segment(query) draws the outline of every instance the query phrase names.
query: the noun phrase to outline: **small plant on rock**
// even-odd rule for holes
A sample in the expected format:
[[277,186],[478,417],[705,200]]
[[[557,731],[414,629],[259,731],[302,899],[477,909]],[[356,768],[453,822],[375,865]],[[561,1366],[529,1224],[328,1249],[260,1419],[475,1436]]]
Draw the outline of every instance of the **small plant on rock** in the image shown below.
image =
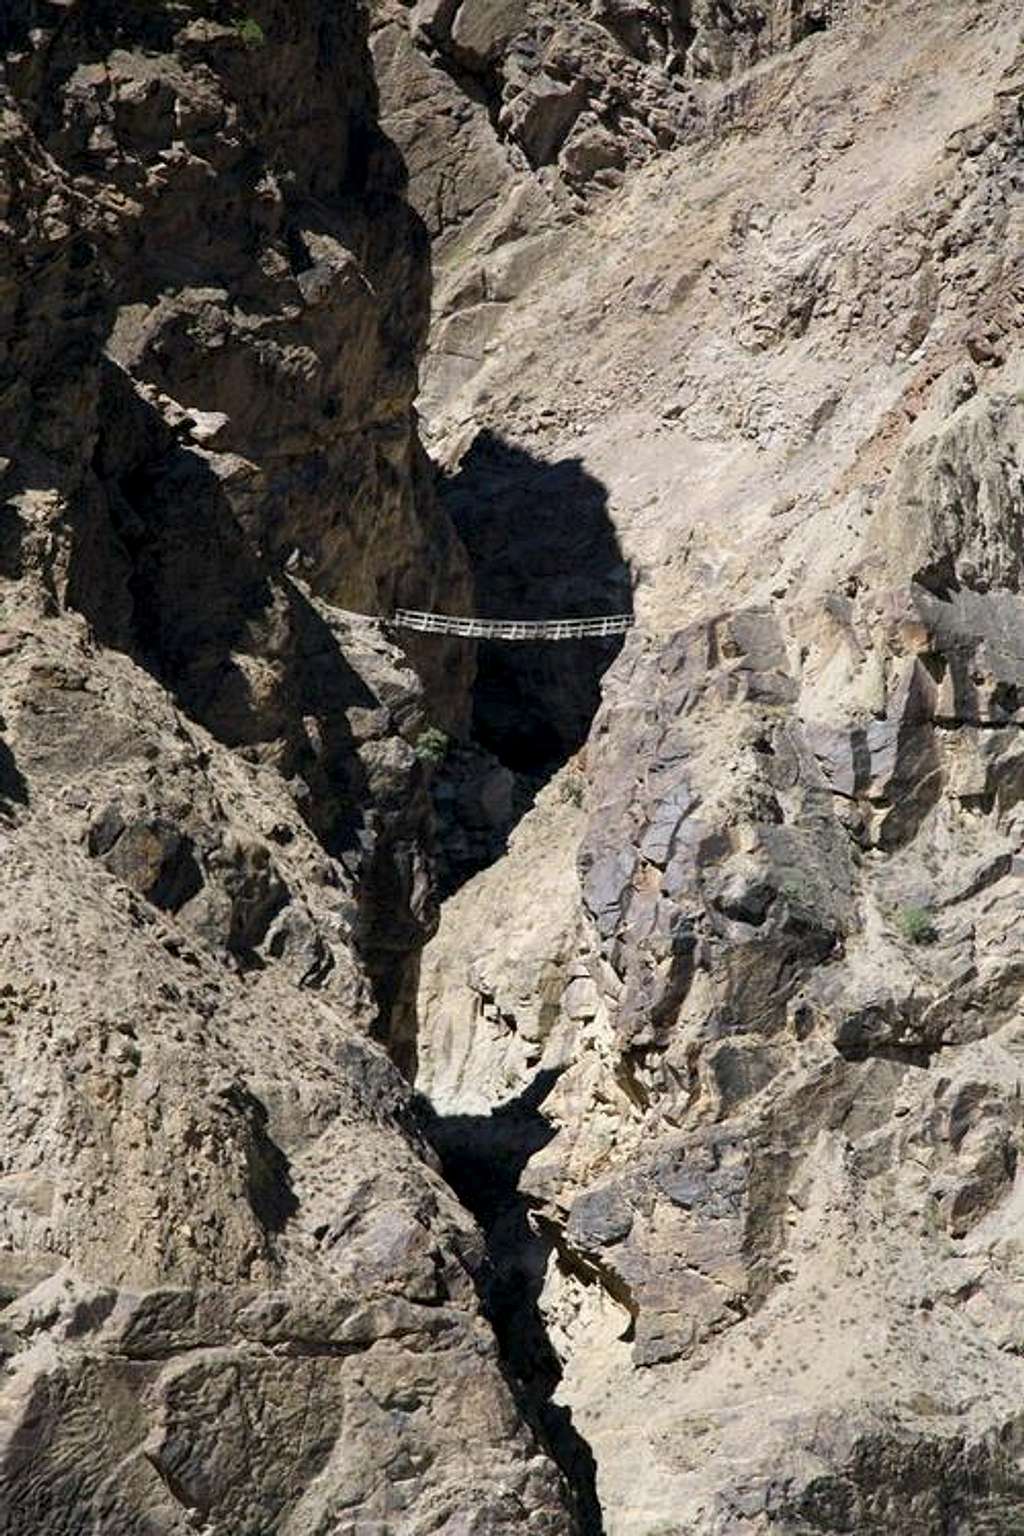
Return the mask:
[[794,921],[806,923],[815,913],[814,892],[806,881],[790,877],[779,887],[779,892],[787,904],[790,914]]
[[580,773],[573,771],[563,779],[559,787],[559,798],[564,803],[579,807],[583,804],[585,784],[583,777]]
[[429,726],[420,732],[413,749],[418,759],[431,766],[439,766],[446,758],[450,744],[448,735],[436,726]]
[[898,915],[899,929],[904,939],[909,943],[917,945],[927,945],[935,942],[938,937],[938,932],[932,914],[927,908],[918,906],[909,906],[901,909]]
[[260,23],[254,18],[246,15],[235,23],[235,31],[240,41],[248,48],[253,49],[263,47],[266,42],[266,35]]

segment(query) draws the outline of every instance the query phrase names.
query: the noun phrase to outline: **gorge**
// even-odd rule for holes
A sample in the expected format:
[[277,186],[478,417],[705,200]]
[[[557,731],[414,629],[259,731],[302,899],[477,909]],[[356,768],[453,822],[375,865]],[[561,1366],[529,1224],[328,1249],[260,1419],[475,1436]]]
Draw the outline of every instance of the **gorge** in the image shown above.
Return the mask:
[[[0,28],[0,1536],[1012,1536],[1024,1528],[1024,1014],[1024,741],[1024,18],[1010,0],[368,0],[5,0]],[[525,620],[627,613],[634,627],[610,638],[503,643],[352,623],[400,609]]]

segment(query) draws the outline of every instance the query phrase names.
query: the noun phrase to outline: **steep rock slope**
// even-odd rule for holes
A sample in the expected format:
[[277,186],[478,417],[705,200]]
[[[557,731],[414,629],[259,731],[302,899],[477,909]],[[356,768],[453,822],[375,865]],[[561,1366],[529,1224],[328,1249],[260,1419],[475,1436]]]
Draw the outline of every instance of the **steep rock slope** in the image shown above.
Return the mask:
[[[493,358],[503,358],[518,326],[543,308],[550,330],[539,355],[558,368],[577,351],[572,315],[540,303],[568,248],[584,274],[591,271],[586,235],[576,237],[580,222],[636,170],[675,148],[717,141],[728,104],[727,82],[845,21],[849,4],[756,0],[748,4],[581,6],[575,3],[396,5],[371,6],[372,43],[381,93],[382,119],[409,168],[409,195],[431,235],[435,277],[433,319],[421,381],[420,406],[432,454],[457,473],[444,486],[444,499],[471,558],[478,611],[530,618],[553,612],[542,579],[572,570],[560,593],[560,613],[629,611],[628,574],[604,513],[604,486],[573,456],[547,468],[503,436],[510,403],[485,411]],[[618,647],[495,647],[481,647],[474,715],[476,738],[518,770],[542,776],[580,745],[596,706],[599,679]],[[550,426],[580,391],[562,376],[558,392],[539,384],[534,425]],[[516,747],[514,722],[531,714],[528,748]],[[877,10],[873,0],[860,0],[858,16]],[[474,436],[482,419],[491,423],[491,434]]]
[[48,4],[7,5],[0,20],[0,403],[0,1025],[4,1040],[0,1105],[0,1530],[11,1535],[130,1533],[565,1531],[573,1524],[559,1476],[522,1422],[476,1300],[480,1237],[441,1180],[417,1130],[409,1089],[378,1045],[434,920],[425,771],[410,743],[430,718],[456,723],[466,715],[466,656],[435,650],[417,673],[387,642],[351,632],[331,607],[466,601],[466,567],[423,473],[412,406],[428,293],[426,240],[402,197],[400,169],[379,131],[362,13],[326,0],[235,6]]
[[424,0],[416,6],[377,0],[370,9],[383,121],[410,169],[410,196],[433,238],[437,276],[434,333],[424,372],[423,404],[431,415],[482,363],[505,305],[541,284],[561,230],[635,166],[705,133],[715,83],[836,23],[849,7],[841,0],[755,0],[725,6],[713,1],[579,4],[577,0]]
[[[8,212],[12,256],[5,412],[17,454],[4,483],[16,509],[7,540],[10,574],[26,569],[86,618],[96,639],[138,658],[217,739],[286,779],[310,827],[330,853],[345,857],[361,886],[361,945],[384,991],[430,923],[422,848],[426,805],[413,755],[398,742],[380,706],[395,700],[412,736],[428,714],[456,725],[465,712],[467,653],[433,650],[422,686],[397,658],[364,646],[354,669],[341,652],[316,598],[372,613],[409,603],[467,601],[465,566],[423,472],[411,404],[430,291],[423,234],[400,195],[400,167],[375,126],[372,83],[354,16],[315,23],[307,13],[267,13],[262,46],[246,46],[233,9],[193,16],[187,8],[42,7],[56,25],[11,34],[7,80],[21,117],[11,119]],[[274,913],[268,909],[227,942],[231,950],[258,948]],[[392,814],[374,816],[374,797]]]
[[559,1361],[540,1388],[592,1450],[599,1508],[590,1525],[613,1536],[678,1533],[1015,1531],[1022,1521],[1020,1336],[1020,723],[1024,614],[1020,583],[1024,170],[1020,14],[1001,3],[936,4],[849,13],[842,26],[722,88],[704,138],[644,169],[562,241],[543,288],[505,306],[486,356],[432,425],[454,456],[475,432],[499,430],[542,471],[573,461],[604,488],[608,519],[634,574],[639,627],[609,671],[591,737],[517,829],[508,856],[453,898],[424,960],[419,1082],[439,1115],[435,1136],[450,1169],[478,1168],[493,1135],[521,1172],[492,1215],[493,1305],[508,1333],[539,1318]]

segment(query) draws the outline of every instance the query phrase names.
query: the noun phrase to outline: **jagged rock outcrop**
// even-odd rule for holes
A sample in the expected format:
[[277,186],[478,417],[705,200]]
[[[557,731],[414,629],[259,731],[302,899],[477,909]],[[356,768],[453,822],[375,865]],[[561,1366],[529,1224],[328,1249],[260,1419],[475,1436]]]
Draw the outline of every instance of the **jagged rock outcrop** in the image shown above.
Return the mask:
[[253,1530],[356,1532],[371,1520],[390,1530],[462,1529],[468,1502],[479,1530],[565,1529],[557,1479],[522,1427],[477,1309],[471,1271],[480,1264],[477,1235],[428,1163],[413,1128],[408,1090],[384,1055],[345,1025],[337,1007],[291,988],[272,970],[249,985],[229,974],[148,903],[88,864],[84,853],[30,825],[4,833],[5,906],[1,936],[5,1166],[0,1182],[5,1379],[0,1399],[0,1525],[7,1532]]
[[429,1],[413,6],[376,6],[374,19],[386,118],[411,158],[413,194],[433,233],[442,234],[491,202],[516,170],[551,168],[571,187],[620,184],[622,170],[682,141],[701,119],[704,101],[691,87],[696,79],[722,80],[831,26],[854,8],[831,0],[755,0],[732,7],[702,0],[693,5],[613,3],[589,9],[567,0],[551,5],[532,3],[495,4],[490,0]]
[[[0,495],[0,1128],[0,1531],[317,1536],[564,1536],[1013,1533],[1022,1522],[1020,870],[1024,613],[1020,571],[1024,149],[1020,16],[1009,1],[615,6],[351,5],[15,0],[0,18]],[[405,653],[337,610],[468,605],[472,579],[487,611],[635,608],[639,628],[618,651],[482,657],[434,638]],[[440,278],[424,393],[431,442],[452,473],[437,497],[412,405],[428,322],[428,234]],[[527,792],[553,774],[510,837]]]
[[[231,7],[211,16],[143,8],[129,17],[83,6],[49,28],[10,33],[7,73],[11,96],[7,214],[13,257],[7,309],[12,338],[5,406],[18,455],[7,469],[9,575],[27,574],[18,601],[36,584],[84,615],[95,638],[142,661],[197,721],[252,763],[273,767],[288,783],[310,829],[362,886],[359,940],[384,993],[433,922],[424,856],[428,807],[419,764],[396,730],[413,738],[427,718],[458,727],[466,714],[468,651],[435,646],[416,674],[385,646],[353,643],[351,664],[318,601],[386,614],[397,604],[465,604],[469,587],[458,545],[434,501],[410,409],[430,295],[423,232],[401,197],[401,167],[375,124],[375,95],[356,12],[316,25],[309,14],[269,11],[249,42]],[[249,880],[232,851],[222,861],[227,885]],[[255,950],[254,932],[231,932],[227,948]]]
[[426,237],[403,197],[401,167],[379,130],[364,18],[356,6],[310,0],[253,7],[39,3],[7,5],[0,20],[0,411],[0,1023],[5,1041],[0,1104],[0,1529],[8,1536],[109,1533],[566,1531],[572,1523],[565,1489],[514,1402],[476,1296],[482,1245],[419,1133],[410,1090],[373,1035],[400,1057],[409,1045],[388,1035],[436,917],[428,772],[414,745],[429,721],[458,729],[467,716],[470,655],[440,648],[418,659],[339,619],[332,604],[379,612],[396,602],[455,606],[468,600],[467,568],[425,473],[412,404],[429,294]]
[[[550,466],[569,455],[604,486],[608,519],[634,572],[639,626],[603,678],[603,701],[587,740],[516,830],[507,856],[454,897],[424,958],[419,1083],[440,1114],[437,1141],[450,1165],[478,1160],[490,1120],[522,1168],[489,1230],[499,1303],[541,1318],[559,1363],[544,1390],[590,1447],[606,1534],[1014,1531],[1024,1508],[1017,1458],[1024,1392],[1014,1320],[1020,1284],[1020,700],[1024,613],[1020,574],[1024,177],[1020,20],[1001,4],[935,5],[858,22],[737,82],[708,142],[646,172],[573,237],[543,296],[510,308],[480,373],[437,426],[455,442],[500,420],[517,451]],[[535,1232],[532,1251],[510,1236],[517,1220]]]
[[434,239],[437,280],[434,330],[423,382],[423,404],[429,422],[450,407],[451,395],[480,372],[508,304],[537,288],[574,217],[608,189],[620,186],[627,169],[643,165],[667,149],[699,140],[714,122],[720,82],[871,6],[855,0],[748,0],[727,6],[713,0],[610,3],[589,7],[572,0],[427,0],[415,5],[376,0],[371,9],[383,121],[410,169],[410,196]]

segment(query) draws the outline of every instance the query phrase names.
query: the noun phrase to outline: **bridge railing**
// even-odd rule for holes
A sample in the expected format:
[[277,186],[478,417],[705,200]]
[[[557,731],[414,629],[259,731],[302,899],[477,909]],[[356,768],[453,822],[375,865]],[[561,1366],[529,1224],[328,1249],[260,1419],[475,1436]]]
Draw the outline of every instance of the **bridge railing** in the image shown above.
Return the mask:
[[568,618],[538,621],[474,618],[399,609],[388,623],[394,627],[426,633],[456,635],[468,638],[525,641],[541,639],[564,640],[588,637],[606,637],[624,633],[634,625],[633,616],[628,614],[609,615],[589,618]]

